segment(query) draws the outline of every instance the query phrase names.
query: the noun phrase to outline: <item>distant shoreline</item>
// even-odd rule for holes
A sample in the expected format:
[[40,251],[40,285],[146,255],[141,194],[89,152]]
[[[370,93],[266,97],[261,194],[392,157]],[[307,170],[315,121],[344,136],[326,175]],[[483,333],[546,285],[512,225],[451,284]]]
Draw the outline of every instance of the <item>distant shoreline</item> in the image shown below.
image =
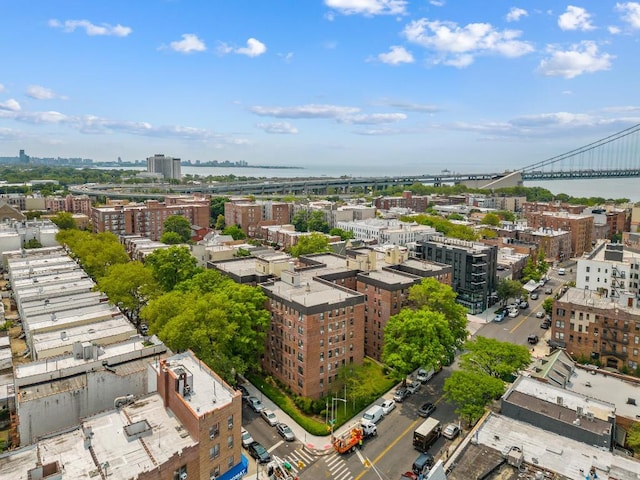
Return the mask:
[[[236,164],[234,163],[218,163],[206,162],[197,164],[193,163],[186,163],[182,162],[180,167],[203,168],[242,168],[249,169],[253,168],[258,169],[274,169],[283,170],[304,169],[304,167],[296,166],[263,165]],[[85,166],[89,168],[115,168],[119,169],[132,168],[146,168],[147,166],[146,162],[97,162]]]

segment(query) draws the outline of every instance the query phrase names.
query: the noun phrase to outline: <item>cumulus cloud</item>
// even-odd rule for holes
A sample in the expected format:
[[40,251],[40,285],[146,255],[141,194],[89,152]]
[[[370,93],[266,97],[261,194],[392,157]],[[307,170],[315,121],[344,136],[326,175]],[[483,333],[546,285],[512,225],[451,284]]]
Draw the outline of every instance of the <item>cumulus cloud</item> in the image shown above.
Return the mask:
[[345,116],[337,119],[340,123],[363,125],[378,125],[398,122],[406,119],[408,115],[401,113],[379,113],[377,114],[361,114]]
[[66,97],[56,94],[53,90],[37,85],[31,85],[27,87],[25,94],[30,97],[35,99],[42,100],[54,99],[58,98],[62,99],[66,99]]
[[615,35],[620,34],[622,30],[619,27],[615,26],[608,26],[607,29],[610,34]]
[[606,53],[600,53],[595,42],[589,41],[584,41],[579,44],[572,46],[570,50],[562,51],[550,46],[547,50],[551,57],[542,60],[538,68],[538,72],[546,76],[559,76],[569,79],[587,73],[592,73],[603,70],[609,70],[614,56]]
[[271,123],[258,123],[256,126],[261,129],[270,134],[297,134],[298,132],[297,128],[296,128],[288,122],[275,122]]
[[445,1],[435,0],[430,0],[429,3],[434,6],[439,7],[441,7],[445,5]]
[[563,30],[575,30],[588,31],[596,28],[591,23],[591,14],[587,12],[587,10],[583,8],[569,5],[565,13],[561,14],[558,19],[558,25]]
[[442,109],[435,105],[425,104],[421,104],[404,102],[390,101],[385,102],[385,104],[391,107],[401,110],[410,112],[423,113],[436,113],[441,111]]
[[[384,15],[402,15],[406,13],[406,7],[408,2],[405,0],[325,0],[325,5],[344,15],[363,15],[367,16]],[[328,18],[332,20],[331,14]]]
[[397,65],[405,63],[414,63],[414,59],[413,55],[402,46],[391,46],[389,52],[377,55],[376,59],[381,62],[386,64],[393,65]]
[[178,41],[174,41],[169,44],[169,48],[177,52],[182,53],[188,54],[194,52],[202,52],[208,50],[205,44],[196,34],[182,34],[182,40]]
[[14,99],[8,99],[8,100],[4,102],[0,102],[0,110],[3,110],[11,112],[17,112],[21,110],[21,106],[20,106],[19,102]]
[[67,20],[63,22],[56,19],[51,19],[48,23],[49,26],[53,28],[59,28],[66,32],[73,32],[77,29],[84,29],[86,34],[90,36],[107,36],[126,37],[132,32],[131,28],[118,24],[114,26],[106,23],[103,23],[99,25],[94,24],[87,20]]
[[412,22],[404,27],[403,34],[407,40],[434,52],[436,56],[434,63],[441,63],[462,68],[471,64],[477,55],[495,54],[511,58],[521,56],[534,51],[533,46],[528,42],[517,40],[521,35],[521,31],[511,30],[498,30],[488,23],[472,23],[462,27],[454,22],[440,21],[429,21],[426,17]]
[[236,48],[231,46],[226,43],[220,43],[217,49],[219,54],[223,55],[227,54],[232,53],[249,56],[250,57],[255,57],[259,56],[263,54],[268,50],[265,44],[254,38],[248,38],[246,47],[240,47]]
[[520,20],[521,17],[528,16],[528,12],[524,9],[516,7],[512,7],[505,17],[507,22],[514,22]]
[[251,113],[261,116],[267,116],[279,118],[303,118],[307,119],[318,118],[338,118],[359,113],[361,109],[354,107],[345,107],[332,105],[312,104],[289,107],[276,107],[254,106],[250,108]]
[[617,12],[621,12],[621,18],[633,28],[636,29],[640,29],[640,3],[636,2],[627,2],[625,3],[617,3],[615,8]]

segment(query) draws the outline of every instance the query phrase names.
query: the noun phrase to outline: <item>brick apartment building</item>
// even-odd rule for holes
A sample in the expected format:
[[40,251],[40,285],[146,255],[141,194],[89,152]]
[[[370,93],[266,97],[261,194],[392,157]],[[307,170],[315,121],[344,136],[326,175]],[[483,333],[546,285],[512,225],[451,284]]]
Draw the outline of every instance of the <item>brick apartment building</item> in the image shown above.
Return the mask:
[[238,225],[245,234],[252,239],[261,236],[260,227],[264,225],[285,225],[291,223],[293,207],[292,204],[284,202],[254,202],[247,199],[232,199],[224,204],[224,211],[225,223],[227,226]]
[[158,241],[162,235],[164,227],[164,221],[169,217],[175,215],[183,216],[193,225],[201,227],[208,227],[210,219],[210,203],[208,199],[192,197],[177,197],[167,196],[164,203],[156,200],[148,200],[143,204],[134,204],[93,207],[92,212],[93,232],[98,233],[108,231],[118,235],[130,235],[135,234],[147,237]]
[[89,216],[91,216],[91,199],[86,195],[68,195],[65,197],[53,196],[45,197],[44,201],[46,210],[51,213],[56,213],[61,211],[66,212],[82,214]]
[[416,212],[425,212],[430,204],[429,196],[415,196],[409,191],[403,191],[402,196],[392,197],[380,197],[376,198],[374,203],[377,209],[388,210],[394,208],[408,208]]
[[582,214],[586,207],[585,205],[575,205],[559,202],[524,202],[522,205],[522,211],[523,215],[530,213],[555,212],[565,212],[577,215]]
[[590,215],[578,214],[569,213],[565,211],[555,212],[534,212],[524,213],[529,226],[534,229],[548,229],[569,231],[571,235],[571,249],[570,256],[574,257],[581,256],[584,252],[589,252],[592,248],[594,217]]

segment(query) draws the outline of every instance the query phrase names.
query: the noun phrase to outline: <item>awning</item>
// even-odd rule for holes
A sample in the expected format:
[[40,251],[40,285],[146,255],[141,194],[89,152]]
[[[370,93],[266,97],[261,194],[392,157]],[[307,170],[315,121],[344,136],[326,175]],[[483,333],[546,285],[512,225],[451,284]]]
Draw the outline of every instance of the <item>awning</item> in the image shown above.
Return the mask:
[[248,460],[242,453],[241,456],[240,462],[234,466],[222,475],[218,476],[216,480],[239,480],[245,476],[248,472]]

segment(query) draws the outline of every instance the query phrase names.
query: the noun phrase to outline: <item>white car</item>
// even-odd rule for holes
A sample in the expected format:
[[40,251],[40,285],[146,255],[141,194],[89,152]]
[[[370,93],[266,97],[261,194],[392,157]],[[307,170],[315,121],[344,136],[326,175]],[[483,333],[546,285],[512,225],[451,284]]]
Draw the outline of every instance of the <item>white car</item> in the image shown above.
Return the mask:
[[273,411],[267,409],[263,409],[260,413],[262,417],[270,426],[274,426],[278,424],[279,423],[277,417]]
[[393,400],[386,400],[380,405],[383,409],[383,413],[386,417],[391,411],[395,409],[395,401]]
[[460,428],[457,424],[449,423],[445,428],[442,433],[442,435],[446,438],[451,440],[457,437],[460,432]]
[[246,448],[255,441],[252,437],[251,435],[246,429],[242,428],[241,433],[242,447]]

